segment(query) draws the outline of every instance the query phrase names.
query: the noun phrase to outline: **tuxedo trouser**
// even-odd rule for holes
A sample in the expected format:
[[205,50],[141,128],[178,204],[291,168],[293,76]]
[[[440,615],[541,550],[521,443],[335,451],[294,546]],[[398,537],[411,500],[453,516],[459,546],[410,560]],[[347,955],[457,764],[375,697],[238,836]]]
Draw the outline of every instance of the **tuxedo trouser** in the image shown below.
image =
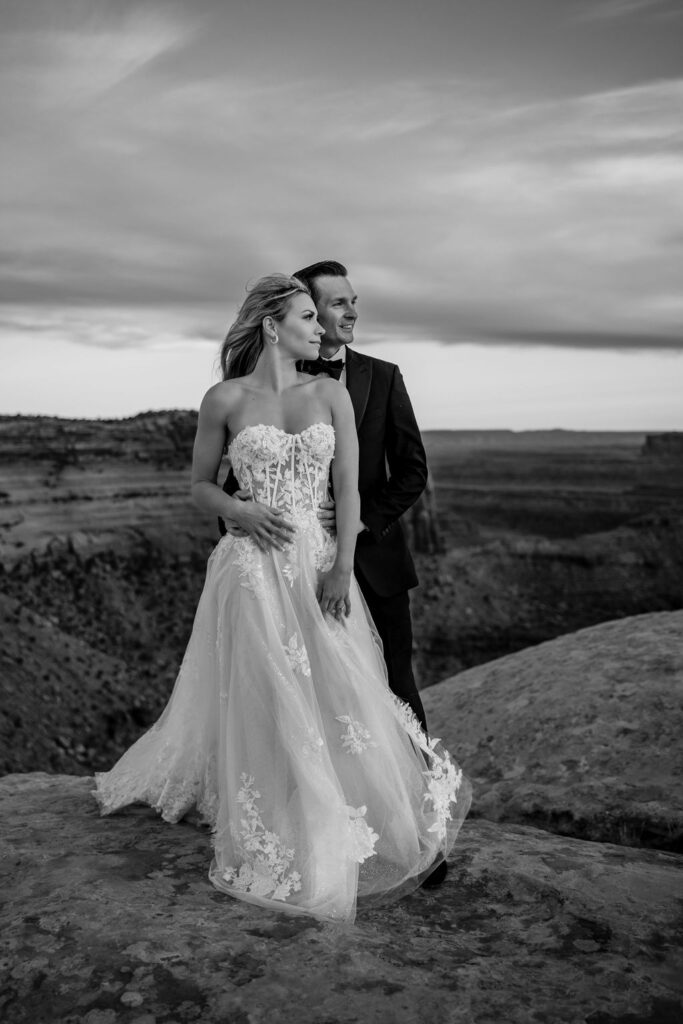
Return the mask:
[[412,652],[413,642],[409,595],[408,591],[387,597],[381,597],[374,592],[360,574],[356,570],[356,577],[382,642],[384,657],[387,666],[389,686],[393,693],[410,706],[423,728],[427,731],[426,718],[415,680],[412,667]]

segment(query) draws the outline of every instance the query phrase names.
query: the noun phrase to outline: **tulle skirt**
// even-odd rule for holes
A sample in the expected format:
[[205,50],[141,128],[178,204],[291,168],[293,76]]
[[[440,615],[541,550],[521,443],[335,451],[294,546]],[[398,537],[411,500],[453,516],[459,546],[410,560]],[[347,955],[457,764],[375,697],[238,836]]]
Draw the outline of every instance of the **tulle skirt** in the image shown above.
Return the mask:
[[158,722],[125,753],[111,771],[97,774],[95,795],[104,815],[140,800],[155,807],[166,821],[176,822],[194,808],[213,831],[214,858],[208,874],[213,885],[231,896],[282,912],[305,913],[327,920],[353,921],[358,900],[391,899],[415,887],[450,850],[470,804],[470,786],[438,740],[428,740],[409,708],[389,691],[380,643],[355,580],[351,590],[352,615],[341,623],[322,614],[315,595],[319,575],[334,558],[334,544],[311,514],[286,552],[261,552],[249,538],[224,537],[212,553],[191,636],[171,698]]

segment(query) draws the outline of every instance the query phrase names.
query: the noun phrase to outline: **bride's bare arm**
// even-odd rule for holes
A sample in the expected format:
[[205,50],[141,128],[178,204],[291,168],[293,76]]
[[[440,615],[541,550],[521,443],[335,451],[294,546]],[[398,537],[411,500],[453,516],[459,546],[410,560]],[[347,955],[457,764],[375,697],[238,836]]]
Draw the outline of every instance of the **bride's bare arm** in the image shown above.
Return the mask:
[[352,404],[346,388],[336,383],[332,409],[335,434],[335,454],[332,466],[332,476],[336,505],[337,543],[337,555],[336,562],[350,571],[352,570],[360,513],[360,503],[358,489],[358,441]]
[[281,550],[291,537],[294,529],[282,516],[279,510],[251,501],[244,501],[226,494],[216,483],[225,443],[226,427],[230,410],[230,396],[224,384],[218,384],[208,391],[201,404],[193,452],[191,493],[194,503],[204,512],[218,516],[241,527],[264,551],[273,546]]
[[360,503],[358,491],[358,442],[352,405],[347,390],[335,381],[329,381],[325,386],[329,389],[333,424],[335,431],[335,453],[332,468],[332,476],[336,506],[337,554],[332,568],[321,579],[318,596],[323,611],[338,615],[343,605],[343,614],[348,615],[350,611],[349,589],[360,513]]

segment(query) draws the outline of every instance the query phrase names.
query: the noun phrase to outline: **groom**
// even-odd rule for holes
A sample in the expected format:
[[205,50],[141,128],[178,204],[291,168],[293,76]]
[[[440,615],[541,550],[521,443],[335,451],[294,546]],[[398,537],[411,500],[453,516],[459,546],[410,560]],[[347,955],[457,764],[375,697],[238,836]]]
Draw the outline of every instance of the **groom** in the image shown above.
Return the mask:
[[[412,627],[408,591],[419,583],[399,518],[417,501],[427,482],[426,458],[419,431],[401,373],[396,365],[352,350],[357,315],[356,296],[343,265],[335,261],[321,261],[296,272],[295,276],[308,286],[317,308],[319,325],[323,328],[319,359],[300,365],[308,373],[328,372],[346,386],[353,405],[359,444],[359,485],[361,520],[355,552],[354,573],[381,638],[391,691],[408,704],[426,731],[426,718],[412,670]],[[327,502],[319,513],[324,525],[334,526],[334,502]],[[232,494],[238,485],[230,472],[222,488]],[[222,534],[226,526],[219,520]]]
[[[412,671],[412,627],[408,591],[419,583],[399,518],[417,501],[427,482],[427,462],[419,431],[401,373],[396,365],[352,350],[358,302],[344,266],[336,261],[322,261],[297,271],[294,276],[307,285],[317,308],[319,325],[323,328],[319,359],[301,364],[301,369],[310,373],[326,372],[340,380],[348,390],[354,410],[359,444],[359,485],[361,520],[355,552],[354,573],[381,638],[391,691],[409,705],[426,731],[425,714]],[[333,503],[326,503],[321,516],[334,520]]]

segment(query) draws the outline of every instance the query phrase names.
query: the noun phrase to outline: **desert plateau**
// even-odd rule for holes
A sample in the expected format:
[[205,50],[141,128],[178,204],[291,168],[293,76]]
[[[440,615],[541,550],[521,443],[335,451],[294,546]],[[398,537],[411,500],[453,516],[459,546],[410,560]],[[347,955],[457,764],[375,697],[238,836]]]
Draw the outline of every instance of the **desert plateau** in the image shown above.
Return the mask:
[[289,1023],[454,1024],[678,1024],[683,1014],[680,974],[683,826],[680,737],[683,727],[683,434],[427,431],[430,488],[405,520],[422,582],[413,595],[416,661],[429,723],[456,754],[473,783],[474,801],[440,890],[421,890],[389,907],[361,908],[352,928],[269,913],[214,892],[207,880],[211,836],[188,820],[171,827],[143,806],[101,819],[91,793],[93,771],[105,769],[156,718],[167,699],[189,634],[217,524],[197,513],[189,498],[189,468],[196,413],[171,411],[114,421],[0,417],[0,771],[2,914],[0,1013],[9,1024]]
[[[189,472],[196,412],[173,411],[144,414],[125,420],[69,420],[46,417],[0,417],[0,615],[2,619],[2,708],[0,712],[0,770],[87,773],[105,768],[158,715],[169,694],[189,633],[209,554],[218,536],[215,523],[199,513],[189,498]],[[422,689],[469,668],[584,627],[627,616],[683,608],[683,434],[477,431],[425,432],[430,471],[430,489],[405,518],[422,584],[412,595],[415,630],[415,660]]]

